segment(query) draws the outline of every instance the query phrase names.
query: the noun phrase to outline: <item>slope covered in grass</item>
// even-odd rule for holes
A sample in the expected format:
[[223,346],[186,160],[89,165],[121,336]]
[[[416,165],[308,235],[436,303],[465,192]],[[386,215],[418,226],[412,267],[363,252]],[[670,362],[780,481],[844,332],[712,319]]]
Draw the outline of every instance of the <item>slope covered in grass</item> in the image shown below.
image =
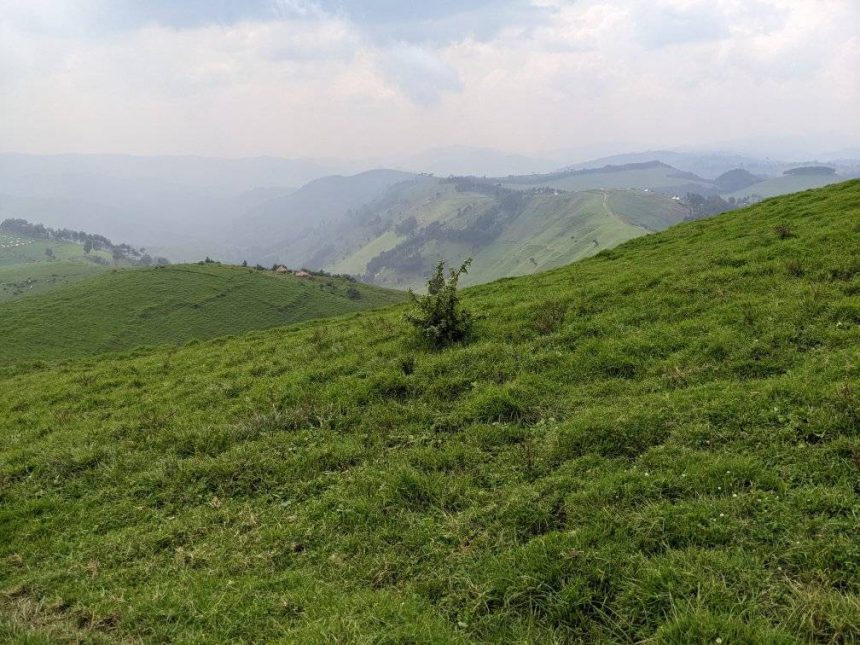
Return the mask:
[[689,216],[689,209],[667,197],[638,191],[594,191],[568,192],[552,190],[515,191],[503,189],[485,181],[460,178],[440,180],[423,177],[414,182],[401,184],[382,202],[354,222],[351,229],[338,237],[345,243],[323,262],[330,270],[362,275],[377,284],[400,287],[420,288],[440,257],[458,264],[471,256],[472,268],[462,281],[464,285],[480,284],[500,278],[534,273],[568,264],[653,230],[661,230]]
[[499,179],[504,185],[514,188],[524,188],[542,186],[571,191],[578,191],[600,189],[644,189],[683,194],[688,191],[706,191],[714,189],[712,182],[690,173],[686,173],[659,161],[650,161],[591,169],[569,170],[540,175],[526,175]]
[[801,174],[795,175],[785,174],[781,176],[769,178],[757,183],[748,186],[729,195],[740,199],[751,196],[759,196],[765,198],[814,188],[818,188],[844,181],[845,177],[837,175],[817,174]]
[[342,314],[403,301],[405,294],[348,281],[342,278],[318,277],[302,278],[230,266],[208,265],[175,265],[150,269],[114,270],[95,277],[23,299],[0,304],[0,359],[58,359],[90,355],[102,352],[127,350],[138,346],[181,343]]
[[83,246],[75,243],[55,240],[36,240],[8,233],[0,232],[0,302],[40,292],[73,281],[109,270],[108,264],[113,262],[111,253],[95,250],[88,254],[84,253]]
[[538,275],[496,282],[467,292],[467,305],[481,314],[471,344],[434,353],[414,346],[397,308],[204,343],[0,376],[0,636],[8,639],[189,641],[390,642],[549,641],[707,643],[851,642],[860,629],[860,544],[857,539],[860,404],[860,181],[774,200],[635,240],[580,263]]

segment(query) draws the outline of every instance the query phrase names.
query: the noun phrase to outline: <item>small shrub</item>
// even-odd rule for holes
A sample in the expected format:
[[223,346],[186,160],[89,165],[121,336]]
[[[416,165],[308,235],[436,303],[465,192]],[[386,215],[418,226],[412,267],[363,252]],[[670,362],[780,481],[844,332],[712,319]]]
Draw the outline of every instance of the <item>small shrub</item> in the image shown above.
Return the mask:
[[803,265],[797,260],[793,259],[786,262],[786,269],[789,275],[796,277],[802,277],[804,273]]
[[473,315],[461,306],[457,289],[459,277],[467,271],[472,259],[464,262],[458,270],[450,269],[447,282],[444,273],[444,260],[437,264],[434,274],[428,282],[428,295],[419,297],[409,290],[410,301],[416,306],[415,310],[406,314],[406,320],[417,329],[423,339],[435,348],[441,348],[467,339],[471,333],[473,321]]
[[401,370],[404,375],[408,376],[414,373],[416,362],[414,356],[410,355],[401,359],[400,364]]
[[350,286],[346,292],[347,297],[351,300],[360,300],[362,297],[361,293],[355,286]]
[[788,225],[784,224],[780,224],[775,227],[774,231],[778,238],[783,240],[792,237],[793,233],[791,229]]
[[552,300],[541,303],[538,307],[533,319],[533,325],[536,331],[542,335],[547,335],[556,332],[563,325],[567,311],[567,305],[559,301]]

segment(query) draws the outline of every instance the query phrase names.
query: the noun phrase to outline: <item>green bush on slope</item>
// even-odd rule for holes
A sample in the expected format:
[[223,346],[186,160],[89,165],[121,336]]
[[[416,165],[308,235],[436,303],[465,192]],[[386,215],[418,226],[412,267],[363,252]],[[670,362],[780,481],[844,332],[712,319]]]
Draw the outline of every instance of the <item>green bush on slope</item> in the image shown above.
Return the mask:
[[459,269],[451,269],[446,282],[444,271],[444,261],[439,261],[432,276],[427,283],[428,294],[418,297],[410,289],[408,293],[414,309],[406,314],[406,321],[416,328],[422,339],[435,348],[441,348],[467,339],[471,333],[473,324],[472,316],[469,311],[462,308],[457,290],[459,278],[466,273],[471,262],[471,259],[465,261]]
[[[505,280],[464,292],[464,305],[481,311],[472,342],[435,352],[414,349],[399,308],[122,357],[19,370],[0,379],[0,634],[8,640],[353,641],[415,642],[522,641],[849,642],[860,630],[860,548],[857,533],[860,444],[860,330],[852,313],[860,291],[860,181],[784,198],[631,242],[606,255],[528,278]],[[540,302],[566,302],[567,314],[535,326]],[[802,276],[785,270],[789,260],[803,265]],[[793,233],[783,240],[773,230],[784,223]]]

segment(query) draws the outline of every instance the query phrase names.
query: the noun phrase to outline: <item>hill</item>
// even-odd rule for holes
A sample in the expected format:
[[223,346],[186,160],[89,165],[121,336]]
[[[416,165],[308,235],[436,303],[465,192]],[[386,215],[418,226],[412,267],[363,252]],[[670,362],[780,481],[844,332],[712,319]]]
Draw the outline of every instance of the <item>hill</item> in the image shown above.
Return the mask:
[[480,314],[472,343],[433,353],[414,345],[398,308],[169,349],[44,368],[23,368],[0,375],[0,636],[12,641],[110,641],[471,642],[840,642],[860,631],[860,549],[856,537],[860,418],[860,182],[851,182],[674,227],[558,270],[468,289],[465,304]]
[[604,167],[658,161],[687,172],[691,172],[708,179],[715,178],[734,169],[744,169],[755,174],[778,174],[785,165],[773,160],[726,152],[683,152],[663,150],[649,150],[638,152],[612,155],[569,165],[570,170],[592,169]]
[[662,193],[682,195],[688,192],[711,192],[715,190],[713,183],[692,173],[682,171],[659,161],[640,162],[620,165],[610,165],[598,168],[568,170],[542,175],[528,175],[504,178],[497,180],[504,186],[512,188],[541,187],[572,191],[600,189],[641,189],[658,191]]
[[247,210],[271,198],[266,191],[275,191],[280,194],[314,179],[351,168],[350,164],[310,160],[294,160],[270,158],[240,159],[216,159],[189,156],[45,155],[0,154],[0,218],[23,218],[53,226],[97,231],[112,238],[125,240],[176,260],[198,259],[207,253],[225,257],[231,249],[232,223]]
[[[735,153],[714,151],[686,152],[659,150],[614,155],[591,160],[569,166],[569,170],[591,169],[612,166],[659,161],[683,171],[694,173],[703,178],[711,179],[740,168],[756,175],[773,176],[780,176],[784,171],[805,163],[797,160],[793,161],[778,160],[771,157],[758,157]],[[850,149],[826,157],[816,162],[809,162],[810,165],[817,165],[823,162],[836,167],[838,174],[845,176],[857,176],[860,165]]]
[[131,349],[143,345],[177,344],[352,312],[403,301],[404,294],[352,282],[342,278],[319,276],[303,278],[237,267],[208,265],[177,265],[151,269],[115,270],[44,293],[0,305],[0,335],[5,339],[0,348],[0,359],[62,359]]
[[[306,230],[277,245],[271,256],[264,256],[264,262],[277,257],[293,258],[289,262],[359,276],[380,285],[420,288],[433,265],[442,257],[454,263],[473,257],[473,269],[463,283],[474,284],[564,265],[652,230],[660,230],[689,216],[688,208],[666,197],[641,191],[597,191],[573,193],[543,188],[512,190],[489,181],[470,178],[439,179],[426,176],[414,176],[387,186],[378,196],[311,230]],[[271,230],[275,224],[254,230]]]
[[287,261],[292,265],[321,266],[313,260],[331,244],[333,230],[347,222],[357,209],[380,198],[395,185],[416,178],[414,174],[393,170],[375,170],[352,176],[331,176],[312,181],[291,194],[267,201],[253,208],[235,223],[234,240],[242,249],[241,253],[263,263]]
[[332,270],[358,273],[374,283],[402,287],[420,287],[434,264],[442,257],[457,265],[468,257],[473,259],[472,270],[462,279],[465,285],[479,284],[503,277],[528,274],[564,265],[654,230],[659,230],[683,220],[690,212],[681,204],[660,196],[636,191],[606,191],[568,192],[549,190],[513,191],[466,179],[442,180],[429,188],[432,193],[426,200],[407,200],[371,218],[371,230],[358,230],[351,236],[370,240],[366,245],[332,265]]
[[[108,270],[114,262],[111,252],[96,250],[85,253],[82,244],[56,240],[35,239],[0,230],[0,302],[38,293],[66,283],[93,276]],[[129,266],[129,261],[122,261],[123,266]]]
[[733,169],[722,174],[714,180],[714,184],[721,193],[730,193],[741,190],[766,179],[766,177],[755,175],[744,169]]
[[810,173],[808,174],[787,174],[777,177],[771,177],[750,185],[727,196],[739,199],[756,196],[760,198],[767,198],[821,187],[845,181],[846,177],[833,174],[820,174]]

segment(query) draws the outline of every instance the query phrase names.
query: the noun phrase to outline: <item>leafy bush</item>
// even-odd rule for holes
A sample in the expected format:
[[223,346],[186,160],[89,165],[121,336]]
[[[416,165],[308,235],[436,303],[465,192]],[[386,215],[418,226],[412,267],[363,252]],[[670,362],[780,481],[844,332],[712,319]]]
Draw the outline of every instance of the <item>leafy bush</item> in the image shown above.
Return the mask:
[[786,224],[779,224],[773,229],[778,238],[784,240],[792,237],[793,235],[792,229]]
[[418,330],[421,336],[435,348],[441,348],[467,339],[471,333],[473,320],[470,312],[462,308],[457,291],[458,278],[467,271],[472,259],[467,259],[458,270],[450,269],[447,281],[444,272],[444,260],[438,263],[433,275],[428,282],[428,295],[418,297],[410,290],[408,295],[417,308],[413,311],[406,314],[406,320]]
[[554,333],[563,325],[567,311],[567,304],[557,300],[549,300],[542,302],[537,308],[533,320],[533,326],[537,332],[543,335]]

